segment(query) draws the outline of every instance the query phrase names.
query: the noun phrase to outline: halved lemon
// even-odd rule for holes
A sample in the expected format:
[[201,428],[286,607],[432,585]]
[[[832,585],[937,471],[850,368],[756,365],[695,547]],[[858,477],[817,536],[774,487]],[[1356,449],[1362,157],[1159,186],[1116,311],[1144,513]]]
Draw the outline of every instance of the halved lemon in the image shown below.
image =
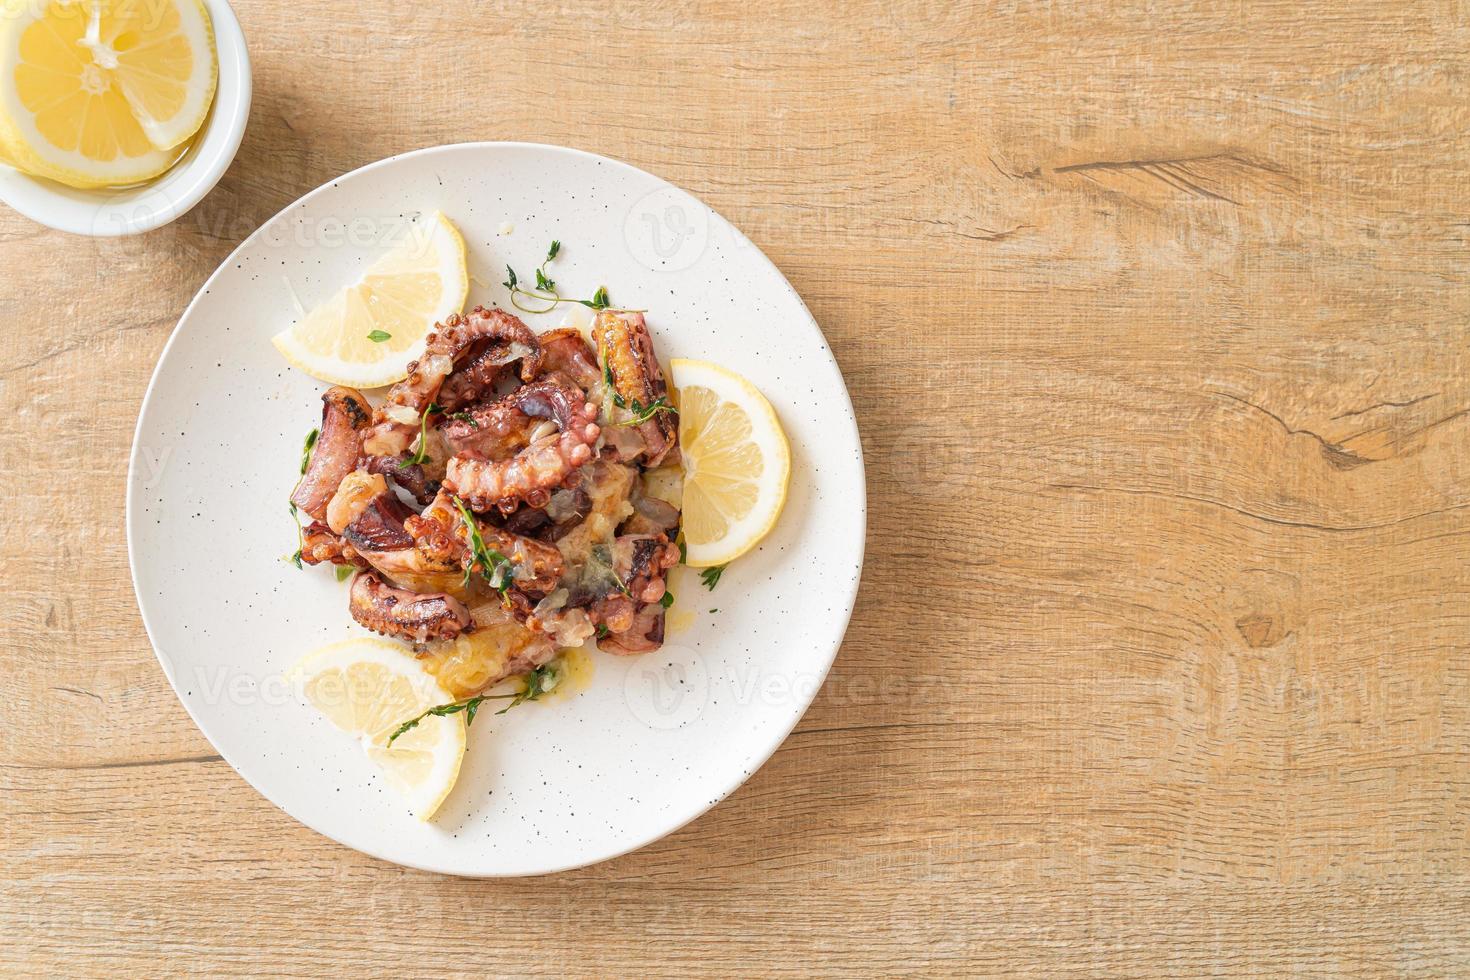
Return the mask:
[[672,382],[678,393],[679,437],[684,470],[683,527],[689,566],[702,567],[725,564],[755,546],[773,528],[786,500],[791,465],[789,443],[769,402],[752,384],[730,370],[701,360],[675,359],[670,362]]
[[182,154],[183,145],[201,129],[215,93],[218,73],[213,27],[201,0],[38,0],[32,3],[11,3],[0,15],[0,146],[8,163],[26,172],[80,188],[127,184],[146,180],[164,171]]
[[464,240],[456,227],[438,211],[410,227],[404,241],[369,267],[359,281],[346,287],[272,339],[287,361],[319,380],[361,388],[379,387],[405,378],[408,364],[423,355],[426,336],[437,323],[462,310],[469,287]]
[[388,739],[399,726],[430,708],[453,700],[404,648],[383,640],[357,638],[325,646],[298,663],[285,675],[307,702],[322,712],[337,728],[359,738],[369,758],[381,768],[387,782],[404,797],[414,815],[424,820],[432,818],[457,781],[465,748],[465,726],[461,715],[429,716],[388,745]]

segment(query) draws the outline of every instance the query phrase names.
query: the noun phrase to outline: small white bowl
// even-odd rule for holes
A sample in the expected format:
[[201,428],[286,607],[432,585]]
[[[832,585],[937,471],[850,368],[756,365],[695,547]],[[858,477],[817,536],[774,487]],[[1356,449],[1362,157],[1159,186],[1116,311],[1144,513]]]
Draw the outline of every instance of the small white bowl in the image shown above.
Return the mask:
[[243,137],[252,99],[251,68],[243,32],[228,0],[203,0],[213,22],[219,69],[217,91],[200,136],[173,167],[152,181],[131,188],[83,190],[27,175],[0,164],[0,199],[23,215],[54,229],[87,236],[110,237],[137,234],[160,227],[189,211],[216,185],[233,160]]

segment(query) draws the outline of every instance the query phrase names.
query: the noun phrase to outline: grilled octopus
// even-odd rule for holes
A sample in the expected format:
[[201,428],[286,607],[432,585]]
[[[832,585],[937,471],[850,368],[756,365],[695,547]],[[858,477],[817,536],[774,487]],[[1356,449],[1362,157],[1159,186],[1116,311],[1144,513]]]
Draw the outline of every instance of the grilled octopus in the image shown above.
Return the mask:
[[460,570],[457,562],[449,560],[436,561],[416,550],[414,537],[404,527],[415,516],[392,491],[383,476],[360,470],[348,476],[328,507],[328,530],[337,535],[359,560],[396,586],[416,592],[431,593],[441,592],[456,593],[460,585]]
[[[435,401],[446,381],[455,370],[456,362],[470,354],[479,344],[501,345],[521,363],[521,376],[526,380],[533,378],[539,368],[540,350],[535,334],[516,316],[501,310],[477,307],[467,315],[454,314],[428,335],[424,355],[409,365],[409,375],[389,391],[384,405],[374,414],[372,427],[364,434],[364,449],[370,455],[395,456],[408,450],[418,434],[422,416]],[[466,387],[475,388],[478,382],[466,382]]]
[[361,435],[372,417],[372,409],[362,394],[354,389],[335,385],[323,394],[322,423],[306,471],[291,495],[291,502],[317,521],[325,520],[325,507],[345,477],[357,468],[361,447]]
[[542,355],[540,365],[540,372],[560,374],[588,392],[596,390],[602,382],[602,374],[598,366],[595,353],[579,331],[573,328],[563,328],[547,332],[539,338]]
[[589,614],[593,621],[605,627],[606,632],[598,642],[599,649],[618,654],[642,653],[657,649],[663,642],[664,610],[660,602],[666,590],[665,574],[679,561],[679,549],[664,536],[619,535],[607,550],[611,566],[622,586],[616,591],[605,590],[590,601]]
[[350,590],[349,609],[354,619],[365,627],[379,633],[422,643],[432,639],[446,640],[454,638],[471,626],[471,617],[468,608],[458,599],[445,593],[423,594],[390,586],[374,571],[361,571],[354,578]]
[[[598,410],[577,386],[557,378],[545,378],[512,392],[483,412],[486,431],[498,435],[534,418],[554,421],[559,429],[532,441],[508,459],[491,458],[481,449],[465,449],[448,461],[443,487],[466,500],[473,511],[481,512],[496,508],[507,515],[523,502],[543,508],[549,501],[552,491],[567,483],[576,470],[593,459],[595,443],[601,431],[596,421]],[[452,441],[465,436],[451,425],[449,437]]]
[[[422,514],[409,517],[404,525],[415,546],[429,561],[452,561],[456,567],[475,573],[482,572],[470,543],[470,530],[447,493],[442,492]],[[563,555],[556,547],[534,538],[518,535],[488,523],[476,520],[476,527],[486,545],[509,559],[514,567],[511,582],[522,592],[543,594],[555,588],[563,572]]]
[[[603,309],[593,324],[593,339],[603,359],[604,372],[611,386],[608,398],[631,419],[660,404],[667,404],[667,385],[653,348],[652,339],[642,313]],[[634,428],[643,441],[644,464],[651,467],[659,466],[676,446],[677,431],[672,412],[665,410],[657,410]]]
[[[677,560],[678,508],[641,492],[640,470],[677,458],[677,430],[665,380],[643,315],[626,311],[601,310],[593,326],[594,349],[576,329],[552,330],[538,337],[512,313],[481,308],[446,320],[428,338],[424,354],[375,412],[359,392],[335,386],[324,395],[321,434],[291,501],[313,519],[302,531],[302,561],[356,566],[348,607],[360,625],[424,647],[477,631],[496,648],[521,651],[508,659],[503,676],[528,671],[551,657],[558,646],[576,646],[598,632],[598,647],[620,655],[654,651],[663,641],[666,575]],[[474,539],[508,559],[512,570],[506,582],[487,582]],[[432,439],[410,455],[426,419]]]

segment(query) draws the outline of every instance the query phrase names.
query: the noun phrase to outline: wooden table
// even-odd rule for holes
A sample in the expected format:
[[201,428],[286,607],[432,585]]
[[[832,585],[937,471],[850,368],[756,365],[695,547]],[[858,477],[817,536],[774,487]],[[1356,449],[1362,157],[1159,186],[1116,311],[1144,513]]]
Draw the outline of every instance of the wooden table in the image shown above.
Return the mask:
[[[0,405],[5,479],[0,768],[0,965],[34,973],[522,973],[628,975],[1464,975],[1470,971],[1470,251],[1470,20],[1462,3],[1363,2],[954,4],[945,0],[768,4],[625,0],[604,11],[544,3],[238,0],[255,63],[255,106],[240,156],[218,190],[174,226],[123,242],[66,237],[0,209]],[[136,615],[122,528],[124,477],[133,423],[154,361],[188,298],[241,238],[293,199],[339,173],[395,152],[444,142],[504,138],[569,144],[628,160],[684,186],[741,226],[788,275],[826,331],[857,405],[867,457],[871,513],[866,576],[848,638],[827,685],[788,744],[732,798],[671,838],[607,864],[544,879],[485,883],[387,867],[317,836],[272,807],[221,761],[169,691]]]

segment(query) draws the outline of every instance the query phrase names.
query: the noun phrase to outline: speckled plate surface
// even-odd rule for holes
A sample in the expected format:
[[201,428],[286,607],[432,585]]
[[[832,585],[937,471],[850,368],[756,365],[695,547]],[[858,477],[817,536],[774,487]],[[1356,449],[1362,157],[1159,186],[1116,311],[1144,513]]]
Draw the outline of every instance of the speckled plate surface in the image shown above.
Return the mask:
[[[692,196],[636,168],[587,153],[538,145],[488,143],[429,148],[364,167],[306,195],[248,238],[208,281],[185,312],[164,352],[145,398],[133,445],[127,495],[128,548],[140,608],[158,658],[185,707],[227,761],[265,796],[304,824],[348,846],[405,865],[465,876],[529,875],[580,866],[625,853],[674,831],[736,789],[783,742],[821,686],[842,638],[858,588],[865,535],[865,481],[858,434],[844,382],[816,324],[786,279],[748,239]],[[793,470],[789,500],[776,530],[707,592],[690,569],[678,569],[668,642],[660,652],[635,659],[592,653],[593,675],[581,693],[476,720],[459,783],[433,823],[415,821],[378,778],[356,743],[294,698],[281,675],[302,656],[324,643],[363,633],[347,615],[346,589],[326,567],[299,571],[283,559],[296,545],[287,505],[304,435],[319,419],[321,384],[284,364],[268,339],[405,235],[412,219],[439,208],[464,232],[474,281],[468,304],[505,305],[504,267],[532,271],[554,238],[563,243],[554,276],[568,296],[607,286],[616,303],[645,308],[662,358],[693,357],[722,363],[750,378],[772,401],[792,442]],[[569,314],[525,318],[537,330],[560,325]]]

